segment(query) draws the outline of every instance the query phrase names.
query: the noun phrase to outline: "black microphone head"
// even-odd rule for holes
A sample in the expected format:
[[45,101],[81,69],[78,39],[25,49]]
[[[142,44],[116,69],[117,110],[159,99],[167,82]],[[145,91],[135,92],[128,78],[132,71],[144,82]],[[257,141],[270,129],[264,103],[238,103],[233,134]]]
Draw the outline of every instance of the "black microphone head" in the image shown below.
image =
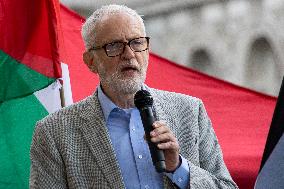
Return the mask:
[[151,95],[148,91],[144,90],[140,90],[138,91],[137,91],[134,97],[134,103],[137,108],[140,109],[144,107],[148,107],[153,105],[153,99]]

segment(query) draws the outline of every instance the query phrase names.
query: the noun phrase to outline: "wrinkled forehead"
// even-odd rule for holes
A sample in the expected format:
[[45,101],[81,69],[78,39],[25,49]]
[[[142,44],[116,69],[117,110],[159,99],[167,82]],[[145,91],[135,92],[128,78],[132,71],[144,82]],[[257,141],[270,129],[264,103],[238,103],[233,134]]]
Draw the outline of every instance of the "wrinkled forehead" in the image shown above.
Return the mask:
[[114,40],[118,40],[131,38],[143,36],[145,35],[145,32],[143,23],[135,16],[122,12],[123,13],[119,12],[117,13],[113,13],[105,15],[102,16],[99,22],[98,21],[95,27],[96,33],[96,42],[109,42]]
[[97,23],[98,25],[103,24],[104,24],[113,20],[132,20],[134,22],[140,23],[142,27],[143,23],[141,22],[143,22],[141,18],[136,15],[131,14],[127,12],[123,12],[115,11],[113,12],[109,12],[102,15],[101,16],[101,17]]

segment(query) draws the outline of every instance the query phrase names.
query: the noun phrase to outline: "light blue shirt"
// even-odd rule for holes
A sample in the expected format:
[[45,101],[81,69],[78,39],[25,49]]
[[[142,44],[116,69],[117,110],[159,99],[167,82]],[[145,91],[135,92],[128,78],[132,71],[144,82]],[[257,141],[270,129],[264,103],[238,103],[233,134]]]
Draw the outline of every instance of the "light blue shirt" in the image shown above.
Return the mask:
[[[127,189],[156,189],[163,188],[163,173],[158,173],[153,165],[149,149],[144,137],[144,131],[141,119],[140,114],[137,108],[126,109],[122,109],[116,106],[103,92],[100,86],[98,88],[98,98],[101,105],[106,122],[107,127],[115,153],[117,161],[118,161],[124,182]],[[189,167],[187,162],[181,155],[182,164],[173,174],[169,173],[165,173],[174,183],[182,189],[187,187],[189,180]]]

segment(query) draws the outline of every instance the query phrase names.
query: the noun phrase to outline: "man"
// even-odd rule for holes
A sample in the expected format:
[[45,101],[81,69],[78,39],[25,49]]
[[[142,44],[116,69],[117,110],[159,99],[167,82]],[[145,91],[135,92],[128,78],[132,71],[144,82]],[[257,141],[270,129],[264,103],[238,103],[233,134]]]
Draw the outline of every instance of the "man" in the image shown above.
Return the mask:
[[[100,84],[94,94],[80,102],[48,116],[37,123],[34,134],[31,149],[31,167],[30,188],[130,188],[201,188],[237,188],[230,175],[224,163],[221,150],[202,103],[199,99],[184,95],[149,88],[144,83],[148,64],[149,52],[149,39],[146,35],[142,18],[133,10],[124,6],[110,5],[95,11],[91,17],[87,19],[82,29],[82,35],[85,43],[86,51],[83,55],[84,61],[91,71],[99,75]],[[157,144],[158,148],[164,150],[166,165],[166,173],[157,173],[153,165],[147,143],[144,138],[144,131],[139,112],[134,104],[134,94],[142,88],[149,91],[153,97],[154,101],[153,109],[157,120],[153,125],[154,129],[151,133],[151,141]]]

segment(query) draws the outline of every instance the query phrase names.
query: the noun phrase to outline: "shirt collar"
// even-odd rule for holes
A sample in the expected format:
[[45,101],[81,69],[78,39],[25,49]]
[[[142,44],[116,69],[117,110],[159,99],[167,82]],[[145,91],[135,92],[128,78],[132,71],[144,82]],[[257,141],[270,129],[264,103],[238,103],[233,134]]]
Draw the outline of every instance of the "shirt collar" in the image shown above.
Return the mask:
[[104,93],[102,90],[101,86],[99,84],[98,89],[98,99],[102,108],[102,109],[104,116],[105,120],[107,120],[109,116],[109,115],[113,109],[118,108]]
[[[104,116],[105,120],[107,120],[112,110],[116,108],[120,109],[122,109],[117,106],[106,96],[101,87],[101,85],[99,85],[98,88],[98,99],[102,108],[102,109]],[[131,109],[123,109],[125,112],[130,113],[132,111],[132,107]],[[144,83],[141,88],[141,89],[146,90],[147,90],[147,87]],[[136,108],[137,107],[133,108],[136,109]]]

